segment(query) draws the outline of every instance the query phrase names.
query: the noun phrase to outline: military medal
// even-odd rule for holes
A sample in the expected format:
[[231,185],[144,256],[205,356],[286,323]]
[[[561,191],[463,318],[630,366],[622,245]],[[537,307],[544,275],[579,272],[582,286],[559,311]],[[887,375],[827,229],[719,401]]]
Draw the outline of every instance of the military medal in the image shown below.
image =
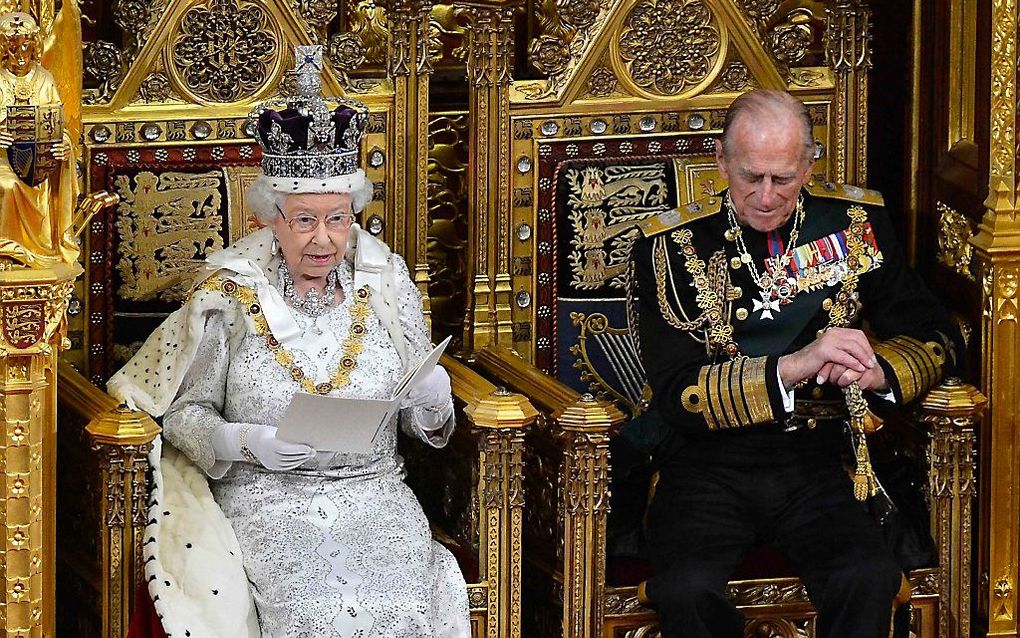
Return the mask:
[[771,298],[771,292],[764,290],[758,292],[762,300],[753,300],[753,312],[761,312],[759,319],[773,320],[773,312],[778,313],[780,310],[779,300]]
[[760,289],[760,300],[753,300],[753,312],[759,313],[759,320],[771,320],[781,311],[781,306],[791,302],[798,290],[797,278],[787,274],[789,265],[793,257],[800,229],[804,220],[803,196],[798,198],[795,211],[795,219],[786,251],[766,259],[765,272],[759,273],[746,246],[731,197],[728,192],[725,201],[730,228],[725,233],[726,238],[734,240],[740,255],[732,260],[731,266],[735,269],[738,262],[747,265],[751,272],[752,277]]

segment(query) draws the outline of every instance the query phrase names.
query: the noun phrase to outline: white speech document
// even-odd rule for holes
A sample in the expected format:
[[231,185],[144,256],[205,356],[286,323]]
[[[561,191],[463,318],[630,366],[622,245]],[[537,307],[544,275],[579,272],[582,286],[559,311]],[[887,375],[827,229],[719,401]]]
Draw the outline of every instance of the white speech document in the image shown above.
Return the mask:
[[400,379],[391,398],[387,400],[334,397],[299,392],[294,395],[277,429],[277,438],[290,442],[305,444],[317,450],[362,454],[368,454],[372,452],[375,439],[383,426],[396,414],[401,403],[413,386],[428,376],[437,363],[452,337],[448,337]]

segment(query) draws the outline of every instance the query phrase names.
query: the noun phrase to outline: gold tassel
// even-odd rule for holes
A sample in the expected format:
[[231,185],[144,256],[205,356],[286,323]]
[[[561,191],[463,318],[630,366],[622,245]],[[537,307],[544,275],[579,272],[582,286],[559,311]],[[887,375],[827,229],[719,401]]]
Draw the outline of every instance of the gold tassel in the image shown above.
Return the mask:
[[856,466],[853,480],[855,498],[859,501],[863,501],[877,493],[877,479],[871,464],[866,435],[868,428],[868,410],[866,401],[860,388],[857,383],[853,383],[846,390],[845,397],[850,417],[850,423],[856,451]]
[[855,432],[854,436],[857,440],[856,453],[857,461],[854,478],[854,494],[856,499],[863,502],[869,497],[877,494],[877,480],[870,462],[870,458],[866,438],[864,434],[860,432]]

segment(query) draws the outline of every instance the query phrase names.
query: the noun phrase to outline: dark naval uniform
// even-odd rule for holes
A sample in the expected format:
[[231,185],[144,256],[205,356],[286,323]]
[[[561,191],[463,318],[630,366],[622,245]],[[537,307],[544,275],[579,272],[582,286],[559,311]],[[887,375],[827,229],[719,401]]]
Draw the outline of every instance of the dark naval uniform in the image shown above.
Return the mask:
[[[646,592],[658,604],[664,637],[742,637],[743,617],[724,597],[725,584],[750,547],[767,542],[785,556],[819,609],[818,636],[874,638],[887,635],[892,601],[901,584],[901,569],[882,540],[880,529],[853,495],[853,483],[844,466],[846,409],[842,391],[829,383],[819,387],[813,379],[794,390],[793,410],[788,413],[778,373],[778,357],[804,348],[830,326],[859,328],[866,320],[872,344],[896,402],[907,403],[937,383],[955,357],[957,334],[945,310],[904,261],[878,193],[850,186],[809,184],[802,192],[804,213],[793,255],[783,273],[766,268],[767,257],[784,253],[798,216],[795,212],[785,226],[767,235],[742,226],[740,243],[724,204],[724,193],[645,221],[633,254],[638,290],[641,351],[653,395],[651,408],[670,427],[658,485],[648,516],[648,544],[655,571]],[[769,272],[775,284],[763,293],[751,272]]]

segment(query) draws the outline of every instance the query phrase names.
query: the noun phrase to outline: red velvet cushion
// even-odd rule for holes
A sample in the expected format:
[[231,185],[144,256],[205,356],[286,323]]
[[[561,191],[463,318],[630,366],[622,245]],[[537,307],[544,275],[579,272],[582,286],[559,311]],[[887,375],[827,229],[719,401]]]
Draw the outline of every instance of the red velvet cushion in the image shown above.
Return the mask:
[[443,537],[437,540],[452,553],[456,560],[467,583],[477,583],[479,579],[479,563],[477,554],[462,546],[451,539]]
[[139,583],[136,589],[135,606],[130,625],[126,638],[166,638],[165,634],[147,589],[145,583]]

